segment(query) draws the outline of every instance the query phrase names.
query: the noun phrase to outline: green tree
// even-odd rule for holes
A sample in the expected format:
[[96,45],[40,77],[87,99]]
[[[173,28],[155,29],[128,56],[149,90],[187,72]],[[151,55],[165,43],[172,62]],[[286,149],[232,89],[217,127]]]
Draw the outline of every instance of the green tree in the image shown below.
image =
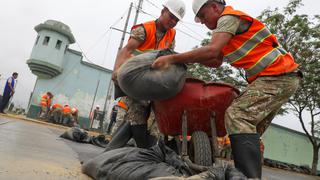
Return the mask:
[[[287,51],[291,52],[296,61],[300,64],[300,70],[304,73],[304,77],[301,82],[301,85],[297,92],[289,101],[289,106],[286,106],[288,110],[292,110],[295,115],[299,120],[305,133],[307,136],[313,147],[313,151],[312,174],[316,175],[318,160],[318,154],[320,146],[319,135],[320,96],[319,97],[320,87],[320,65],[319,61],[320,57],[320,53],[319,49],[320,45],[320,18],[318,14],[312,18],[304,14],[298,14],[297,11],[303,5],[301,0],[291,0],[281,13],[277,8],[272,10],[270,9],[265,10],[258,18],[264,22],[271,32],[275,34],[278,38],[280,43]],[[310,125],[311,129],[307,131],[306,124],[306,118],[311,119]],[[305,114],[309,116],[307,118]]]

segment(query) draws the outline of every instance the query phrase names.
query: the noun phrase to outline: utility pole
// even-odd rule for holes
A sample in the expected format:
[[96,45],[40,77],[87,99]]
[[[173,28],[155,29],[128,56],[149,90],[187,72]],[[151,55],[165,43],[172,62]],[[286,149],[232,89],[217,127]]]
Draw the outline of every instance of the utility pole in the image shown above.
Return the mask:
[[138,18],[139,12],[142,6],[143,0],[139,0],[138,7],[137,7],[134,21],[133,25],[136,25]]
[[127,17],[124,28],[120,43],[118,50],[119,53],[119,50],[123,47],[123,43],[125,38],[125,36],[127,29],[128,23],[130,18],[131,12],[133,5],[132,1],[130,4],[130,6]]
[[[103,117],[103,121],[106,121],[107,116],[109,113],[107,111],[108,107],[110,104],[112,95],[111,94],[113,91],[113,87],[114,85],[111,79],[110,78],[109,87],[107,93],[106,100],[103,109],[104,110]],[[121,38],[120,45],[119,45],[117,54],[119,53],[120,49],[122,49],[125,36],[127,32],[128,23],[130,18],[131,13],[133,5],[133,4],[131,1],[127,17],[124,28],[122,32],[122,36]],[[100,132],[103,133],[104,133],[104,130],[101,126]],[[119,29],[113,28],[111,28],[117,30]]]

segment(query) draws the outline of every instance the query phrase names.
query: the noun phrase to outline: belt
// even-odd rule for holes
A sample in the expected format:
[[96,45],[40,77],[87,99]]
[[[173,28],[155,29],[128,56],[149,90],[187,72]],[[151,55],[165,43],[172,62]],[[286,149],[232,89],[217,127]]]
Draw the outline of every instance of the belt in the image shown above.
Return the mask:
[[298,77],[303,78],[303,74],[302,71],[298,70],[296,70],[294,71],[285,73],[276,75],[263,75],[258,77],[278,77],[283,76],[294,77]]
[[281,76],[289,76],[293,77],[294,76],[298,77],[303,78],[303,75],[302,71],[298,70],[295,71],[282,74],[278,75]]

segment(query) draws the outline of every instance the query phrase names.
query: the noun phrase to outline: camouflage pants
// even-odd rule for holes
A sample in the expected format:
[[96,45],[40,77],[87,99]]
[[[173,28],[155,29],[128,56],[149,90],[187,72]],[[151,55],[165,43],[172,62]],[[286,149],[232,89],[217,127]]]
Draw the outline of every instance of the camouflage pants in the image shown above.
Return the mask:
[[46,106],[41,106],[41,109],[40,118],[47,118],[48,114],[48,109],[50,109]]
[[151,111],[149,116],[149,114],[150,108],[149,110],[150,103],[147,101],[139,101],[132,99],[128,97],[122,97],[123,102],[127,105],[128,109],[128,111],[123,109],[124,108],[118,108],[118,114],[117,112],[116,122],[113,128],[112,127],[111,135],[113,135],[116,131],[122,124],[125,120],[130,122],[132,124],[130,125],[135,125],[148,124],[148,130],[150,134],[158,138],[159,138],[160,134],[159,130],[158,129],[157,124],[155,120],[155,116],[152,110]]
[[282,105],[287,102],[291,95],[293,95],[299,86],[300,78],[295,76],[282,75],[284,76],[272,76],[260,77],[250,84],[248,86],[244,92],[237,98],[234,101],[231,105],[227,110],[225,116],[225,123],[228,134],[251,133],[258,133],[262,135],[271,122],[274,117],[278,112]]
[[62,113],[62,110],[60,109],[54,109],[51,114],[52,117],[54,122],[58,123],[62,123],[61,117]]
[[151,110],[150,115],[147,122],[148,124],[148,131],[151,133],[149,134],[157,138],[158,139],[159,139],[161,134],[158,128],[157,123],[155,119],[155,115],[153,110]]
[[118,107],[116,119],[116,121],[112,128],[111,132],[111,136],[112,134],[113,136],[116,131],[124,122],[125,117],[127,113],[127,110],[124,109],[120,107]]
[[150,112],[150,102],[148,101],[140,100],[136,100],[129,97],[126,97],[124,101],[128,108],[128,109],[126,117],[127,121],[129,121],[131,125],[138,125],[147,124],[147,120],[149,116]]
[[62,113],[62,122],[64,125],[73,126],[74,121],[72,116],[71,113]]

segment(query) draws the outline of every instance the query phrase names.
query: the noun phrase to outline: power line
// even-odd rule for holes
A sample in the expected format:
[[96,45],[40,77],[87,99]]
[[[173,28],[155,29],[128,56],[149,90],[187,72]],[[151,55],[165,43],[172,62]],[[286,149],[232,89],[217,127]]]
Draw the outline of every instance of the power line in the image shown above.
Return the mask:
[[[203,40],[200,39],[195,37],[188,33],[181,30],[177,28],[174,28],[178,31],[181,32],[186,35],[190,37],[191,38],[192,38],[200,42]],[[141,10],[141,12],[152,17],[156,19],[157,18],[153,15],[144,11],[145,10]]]
[[[115,26],[117,24],[122,20],[124,16],[127,12],[129,9],[125,9],[127,10],[121,15],[121,17],[116,20],[113,24],[108,27],[110,28],[106,28],[108,29],[97,39],[93,45],[89,47],[86,53],[87,54],[98,44],[99,44],[104,37],[111,31],[111,27]],[[83,53],[85,52],[83,51],[82,51]]]

